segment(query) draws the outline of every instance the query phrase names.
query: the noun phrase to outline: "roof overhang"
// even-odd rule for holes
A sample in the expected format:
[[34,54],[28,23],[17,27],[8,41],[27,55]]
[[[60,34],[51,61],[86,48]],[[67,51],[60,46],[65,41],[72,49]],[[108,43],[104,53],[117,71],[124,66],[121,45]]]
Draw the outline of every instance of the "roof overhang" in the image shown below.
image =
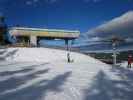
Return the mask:
[[80,33],[80,31],[76,31],[64,30],[52,29],[48,29],[34,28],[28,28],[18,27],[14,27],[9,29],[9,33],[14,36],[36,36],[42,38],[50,38],[65,39],[75,39],[79,37]]

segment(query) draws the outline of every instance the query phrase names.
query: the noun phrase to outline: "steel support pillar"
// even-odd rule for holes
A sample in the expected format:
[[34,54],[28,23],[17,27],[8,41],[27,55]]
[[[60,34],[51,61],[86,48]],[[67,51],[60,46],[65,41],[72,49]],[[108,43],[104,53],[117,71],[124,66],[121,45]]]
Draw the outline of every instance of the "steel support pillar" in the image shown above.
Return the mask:
[[33,46],[37,46],[37,36],[30,36],[30,45]]
[[67,39],[66,38],[65,43],[67,51],[67,62],[70,63],[71,61],[70,55],[70,51],[69,40]]
[[116,47],[116,43],[115,42],[112,44],[113,48],[113,63],[115,67],[117,63],[117,58]]

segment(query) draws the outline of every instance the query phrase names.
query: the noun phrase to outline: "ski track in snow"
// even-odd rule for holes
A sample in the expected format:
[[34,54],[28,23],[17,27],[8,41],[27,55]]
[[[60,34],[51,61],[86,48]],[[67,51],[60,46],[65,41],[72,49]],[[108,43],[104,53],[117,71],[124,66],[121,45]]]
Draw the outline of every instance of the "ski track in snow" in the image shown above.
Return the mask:
[[73,63],[67,63],[66,56],[66,51],[44,48],[8,48],[6,49],[2,49],[0,58],[2,59],[0,62],[0,100],[132,100],[133,96],[133,73],[132,69],[128,69],[125,67],[125,63],[120,66],[115,67],[103,63],[97,60],[85,55],[76,53],[71,53],[71,56],[74,61]]

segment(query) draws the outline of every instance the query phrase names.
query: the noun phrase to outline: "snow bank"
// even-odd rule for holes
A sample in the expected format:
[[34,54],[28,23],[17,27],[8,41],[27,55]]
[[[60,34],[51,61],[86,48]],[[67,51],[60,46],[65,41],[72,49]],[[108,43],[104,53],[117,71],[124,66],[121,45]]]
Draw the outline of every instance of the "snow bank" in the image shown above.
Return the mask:
[[[4,52],[3,57],[4,59],[5,57],[6,61],[17,61],[21,62],[19,61],[23,62],[27,61],[28,62],[67,62],[67,51],[54,49],[44,48],[8,48],[3,50],[5,50],[5,54]],[[72,52],[70,56],[71,56],[72,60],[74,60],[74,62],[92,62],[90,63],[101,62],[99,61],[94,59],[88,56],[81,54]]]

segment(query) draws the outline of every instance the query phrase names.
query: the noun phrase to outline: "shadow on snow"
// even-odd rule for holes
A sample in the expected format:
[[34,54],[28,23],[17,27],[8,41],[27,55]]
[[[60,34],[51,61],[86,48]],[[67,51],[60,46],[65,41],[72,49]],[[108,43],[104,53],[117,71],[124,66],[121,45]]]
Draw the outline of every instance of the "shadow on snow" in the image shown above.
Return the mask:
[[93,81],[91,87],[87,88],[89,89],[84,90],[84,92],[85,96],[83,100],[132,100],[133,96],[133,71],[129,70],[125,68],[119,67],[115,67],[110,70],[110,71],[114,73],[118,78],[119,76],[119,79],[112,79],[103,71],[101,71],[95,76]]
[[[51,79],[47,80],[45,79],[27,87],[20,90],[14,91],[16,92],[12,92],[2,95],[0,95],[0,100],[19,100],[17,99],[22,100],[41,100],[42,96],[44,99],[46,95],[48,92],[61,92],[62,88],[61,87],[65,82],[69,76],[70,76],[72,72],[68,72],[64,73],[60,75],[55,76],[54,78],[50,80]],[[0,94],[7,90],[14,89],[18,87],[23,84],[24,84],[28,81],[37,77],[38,77],[37,74],[43,74],[48,72],[49,70],[50,69],[46,69],[44,70],[38,71],[34,73],[26,75],[27,76],[17,77],[19,78],[15,77],[11,78],[5,81],[0,82]],[[29,71],[32,69],[26,69],[22,70],[17,72],[23,72],[25,70],[25,71]],[[17,73],[16,71],[15,73]]]
[[[26,73],[33,70],[34,69],[21,69],[23,70],[5,72],[4,74],[4,72],[1,74],[5,75],[8,74],[6,75],[10,74],[9,75],[17,74],[21,74],[21,73],[24,75],[20,76],[14,76],[6,80],[2,81],[0,81],[0,94],[4,93],[6,91],[17,88],[18,87],[21,85],[25,84],[26,82],[38,77],[37,75],[44,74],[48,72],[50,70],[48,69],[41,70],[31,73],[30,73],[26,75],[24,74]],[[1,95],[0,97],[1,99]]]
[[2,61],[6,60],[7,56],[8,57],[14,58],[12,57],[17,53],[18,49],[15,49],[11,51],[7,51],[9,50],[7,48],[3,48],[5,49],[0,50],[0,55],[4,55],[0,57],[1,62]]

